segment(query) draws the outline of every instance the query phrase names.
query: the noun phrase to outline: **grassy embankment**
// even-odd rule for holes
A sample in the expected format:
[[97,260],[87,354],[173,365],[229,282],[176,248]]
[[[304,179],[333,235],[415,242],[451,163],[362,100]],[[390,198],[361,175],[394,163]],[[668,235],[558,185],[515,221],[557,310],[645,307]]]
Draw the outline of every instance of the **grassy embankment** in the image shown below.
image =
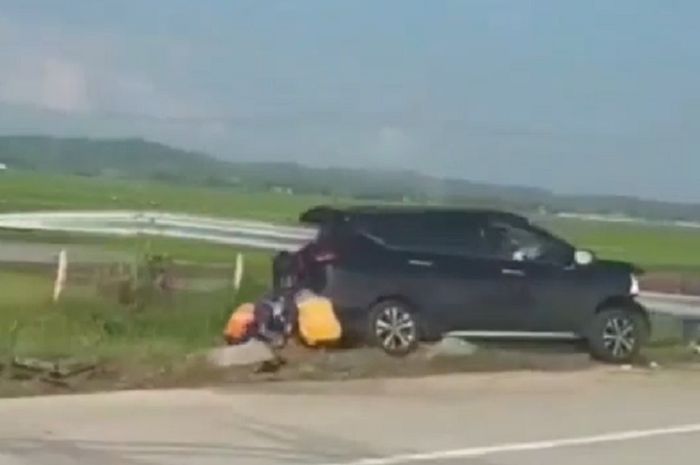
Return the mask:
[[[168,293],[153,292],[150,297],[142,299],[138,305],[120,303],[116,291],[105,292],[91,277],[70,281],[59,303],[52,302],[52,276],[48,273],[21,271],[0,271],[2,294],[0,301],[0,395],[44,391],[41,383],[34,382],[18,389],[16,376],[24,370],[1,368],[10,366],[13,359],[27,357],[47,361],[69,360],[97,363],[96,386],[111,387],[117,386],[130,387],[138,386],[146,380],[181,368],[191,354],[196,354],[221,343],[222,328],[232,309],[238,302],[252,300],[264,290],[269,276],[269,261],[267,255],[248,251],[246,256],[246,272],[241,291],[236,295],[230,285],[207,291],[184,290]],[[215,253],[214,247],[206,246],[195,256],[199,259]],[[91,385],[80,380],[80,385]]]

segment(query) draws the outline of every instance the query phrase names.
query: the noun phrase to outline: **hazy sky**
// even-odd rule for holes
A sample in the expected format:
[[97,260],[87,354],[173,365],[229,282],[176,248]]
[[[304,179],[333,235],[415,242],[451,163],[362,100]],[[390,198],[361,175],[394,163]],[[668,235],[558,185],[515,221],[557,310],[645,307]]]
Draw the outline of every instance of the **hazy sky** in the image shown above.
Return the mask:
[[293,160],[309,164],[411,168],[430,173],[493,182],[540,186],[563,192],[617,193],[700,202],[700,2],[696,0],[245,0],[0,0],[0,133],[42,133],[102,136],[139,136],[206,151],[232,159],[263,160]]

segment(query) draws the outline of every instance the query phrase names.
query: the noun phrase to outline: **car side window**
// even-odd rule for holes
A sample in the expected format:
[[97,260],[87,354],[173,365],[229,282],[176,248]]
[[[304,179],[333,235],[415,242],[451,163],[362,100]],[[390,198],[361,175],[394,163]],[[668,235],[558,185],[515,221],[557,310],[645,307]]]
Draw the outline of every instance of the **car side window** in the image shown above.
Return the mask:
[[431,230],[431,235],[430,246],[433,251],[450,255],[473,256],[482,256],[486,253],[485,240],[485,235],[482,227],[476,224],[448,224],[438,225]]
[[425,230],[418,225],[415,221],[397,215],[397,216],[378,217],[358,222],[357,227],[365,234],[378,239],[388,246],[402,249],[411,250],[422,247],[420,246],[426,242]]
[[544,232],[532,227],[515,225],[505,222],[495,222],[488,227],[487,238],[490,255],[500,259],[517,261],[546,263],[560,265],[568,265],[572,260],[573,251],[567,244]]
[[398,215],[394,217],[378,218],[364,224],[362,228],[365,232],[380,239],[389,246],[408,251],[434,253],[469,256],[474,255],[482,255],[486,252],[485,241],[485,234],[482,228],[475,223],[462,222],[448,217],[436,217],[402,216]]

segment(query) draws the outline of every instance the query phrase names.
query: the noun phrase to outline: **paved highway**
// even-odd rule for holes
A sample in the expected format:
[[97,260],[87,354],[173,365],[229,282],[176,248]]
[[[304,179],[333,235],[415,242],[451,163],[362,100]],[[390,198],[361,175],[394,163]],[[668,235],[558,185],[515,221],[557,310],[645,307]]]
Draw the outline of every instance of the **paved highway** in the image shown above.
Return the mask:
[[529,373],[458,375],[408,380],[373,380],[333,383],[273,383],[232,389],[153,391],[8,400],[0,400],[0,465],[59,465],[80,464],[113,465],[249,464],[254,465],[293,464],[384,465],[397,464],[466,465],[645,464],[683,465],[696,461],[700,446],[700,372],[625,372],[611,368],[599,368],[587,371],[561,374]]

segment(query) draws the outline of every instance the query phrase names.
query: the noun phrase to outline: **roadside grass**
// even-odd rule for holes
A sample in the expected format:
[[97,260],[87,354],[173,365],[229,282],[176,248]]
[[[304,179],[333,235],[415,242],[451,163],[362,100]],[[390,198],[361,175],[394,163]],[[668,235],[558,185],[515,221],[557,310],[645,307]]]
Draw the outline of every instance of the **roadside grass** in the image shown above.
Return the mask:
[[218,244],[170,238],[148,237],[140,237],[138,238],[124,238],[108,239],[105,243],[106,249],[126,252],[138,256],[149,254],[167,255],[178,262],[188,262],[199,265],[216,264],[234,264],[238,253],[244,253],[246,269],[248,275],[267,279],[271,276],[268,272],[273,252],[260,250],[235,247],[223,244]]
[[204,292],[182,291],[169,295],[156,295],[141,308],[135,309],[120,305],[115,298],[100,294],[93,283],[70,284],[59,302],[54,304],[51,300],[52,280],[46,274],[0,271],[0,281],[4,290],[0,302],[0,360],[5,361],[14,356],[48,359],[94,357],[100,360],[121,364],[155,364],[172,362],[194,352],[211,347],[220,342],[222,327],[237,302],[252,300],[262,292],[266,283],[268,261],[246,255],[248,268],[240,292],[236,296],[230,288]]
[[57,253],[61,246],[88,246],[115,252],[122,252],[130,256],[142,256],[147,253],[166,255],[180,262],[187,262],[204,265],[209,264],[233,264],[238,253],[242,252],[251,259],[254,266],[260,265],[271,257],[272,252],[254,249],[241,248],[228,245],[211,243],[200,241],[152,236],[120,237],[81,234],[62,232],[34,231],[10,231],[0,229],[0,242],[55,244]]

